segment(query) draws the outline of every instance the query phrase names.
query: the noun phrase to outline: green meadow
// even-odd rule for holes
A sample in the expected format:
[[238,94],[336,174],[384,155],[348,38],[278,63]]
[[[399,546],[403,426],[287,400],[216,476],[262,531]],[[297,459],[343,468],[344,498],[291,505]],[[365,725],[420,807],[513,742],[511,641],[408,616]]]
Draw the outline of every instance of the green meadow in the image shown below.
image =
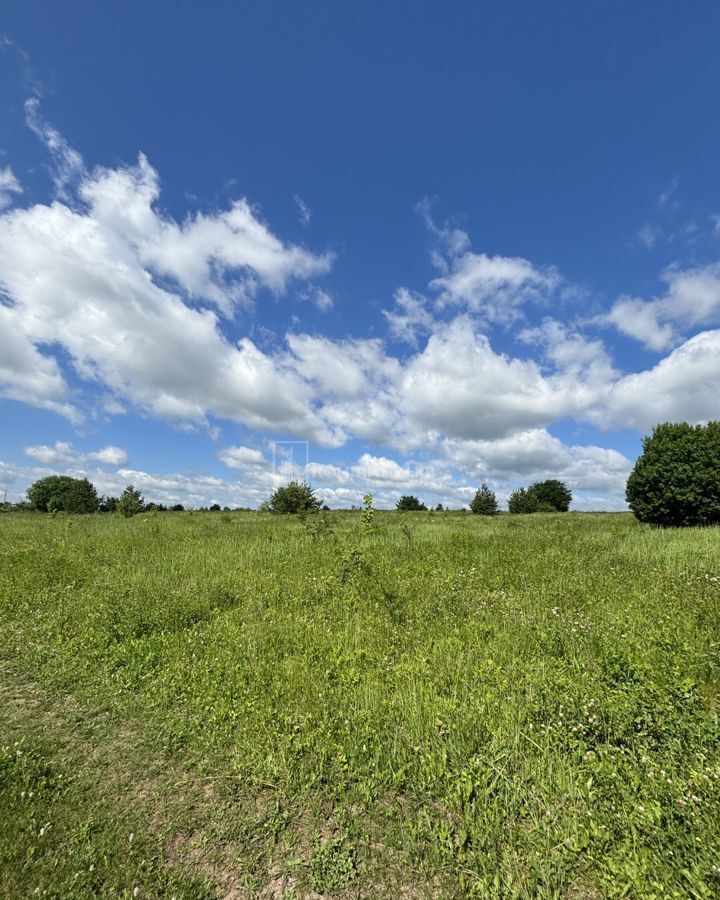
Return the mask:
[[720,892],[720,532],[716,529],[652,530],[625,514],[542,514],[488,518],[457,513],[319,513],[303,519],[262,514],[182,512],[119,517],[10,513],[0,516],[0,898],[312,898],[718,898]]

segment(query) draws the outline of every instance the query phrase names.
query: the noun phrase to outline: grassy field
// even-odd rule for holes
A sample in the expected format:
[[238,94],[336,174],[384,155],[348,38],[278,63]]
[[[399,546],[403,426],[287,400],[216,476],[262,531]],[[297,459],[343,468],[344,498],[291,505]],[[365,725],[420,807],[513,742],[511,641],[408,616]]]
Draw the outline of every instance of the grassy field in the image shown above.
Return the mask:
[[719,897],[720,882],[720,530],[647,530],[625,514],[502,516],[492,520],[454,513],[378,514],[369,528],[358,513],[334,513],[301,520],[249,513],[169,513],[123,518],[0,515],[0,897],[116,898],[485,897]]

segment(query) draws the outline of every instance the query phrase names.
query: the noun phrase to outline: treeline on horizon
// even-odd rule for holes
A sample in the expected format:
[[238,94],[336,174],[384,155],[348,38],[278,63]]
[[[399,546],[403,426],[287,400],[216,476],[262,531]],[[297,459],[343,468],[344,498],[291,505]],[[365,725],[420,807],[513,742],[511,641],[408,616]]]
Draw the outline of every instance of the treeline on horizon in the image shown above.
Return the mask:
[[[119,497],[101,495],[87,478],[78,478],[66,475],[50,475],[35,481],[27,490],[27,499],[18,503],[3,502],[0,507],[4,511],[28,511],[54,514],[61,513],[79,514],[118,513],[128,517],[144,512],[180,512],[184,511],[213,512],[254,511],[281,514],[302,514],[330,510],[327,504],[315,494],[315,489],[305,482],[293,481],[279,488],[257,508],[239,506],[233,507],[216,503],[207,506],[193,507],[180,503],[172,504],[145,500],[140,491],[131,484],[127,485]],[[509,512],[521,513],[538,512],[568,512],[572,496],[570,490],[559,480],[549,480],[518,489],[508,497]],[[496,516],[500,511],[495,494],[484,482],[468,506],[454,511]],[[451,512],[451,507],[439,503],[431,509],[415,495],[402,495],[396,504],[396,510],[402,512]],[[353,504],[348,508],[339,508],[334,511],[356,511],[364,508]],[[365,507],[372,506],[372,494],[366,494]]]
[[[720,420],[702,425],[691,425],[687,422],[662,424],[655,427],[651,435],[643,438],[643,450],[627,480],[625,496],[629,507],[639,521],[660,527],[705,526],[720,524]],[[99,496],[96,489],[87,478],[79,479],[64,475],[51,475],[40,479],[28,488],[26,502],[0,504],[0,510],[28,510],[52,513],[119,513],[127,517],[143,512],[183,511],[185,507],[179,503],[169,506],[154,502],[146,502],[139,491],[130,483],[119,497]],[[568,512],[572,498],[572,492],[559,479],[549,479],[514,490],[508,497],[508,511],[512,514]],[[277,490],[258,507],[258,511],[282,514],[302,514],[330,509],[307,482],[293,481]],[[500,512],[495,494],[484,481],[469,504],[470,513],[493,516]],[[396,502],[396,510],[403,512],[428,511],[428,507],[415,495],[404,495]],[[215,503],[196,511],[230,512],[232,508]],[[372,494],[364,497],[365,509],[372,509]],[[439,503],[434,511],[450,511]],[[236,510],[252,511],[250,507],[236,507]]]

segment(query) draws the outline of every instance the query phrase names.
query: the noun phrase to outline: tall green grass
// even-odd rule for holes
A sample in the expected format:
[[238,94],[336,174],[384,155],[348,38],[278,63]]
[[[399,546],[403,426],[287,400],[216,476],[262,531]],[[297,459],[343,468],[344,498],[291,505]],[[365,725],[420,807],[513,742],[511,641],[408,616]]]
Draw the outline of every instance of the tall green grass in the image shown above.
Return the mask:
[[[0,518],[0,621],[5,662],[60,703],[69,695],[81,710],[102,710],[113,724],[143,736],[138,770],[147,754],[213,788],[217,814],[203,813],[204,846],[230,847],[247,896],[258,895],[277,879],[297,897],[307,891],[356,896],[595,897],[715,897],[720,895],[720,758],[720,533],[717,529],[660,531],[643,528],[628,515],[570,514],[485,518],[456,514],[377,514],[371,528],[351,513],[280,519],[260,514],[183,513],[120,518],[7,515]],[[173,852],[179,834],[192,829],[166,795],[176,817],[164,829],[158,871],[190,871],[198,855]],[[50,875],[30,854],[28,865],[4,876],[13,889]],[[145,889],[160,897],[178,886],[165,874]],[[208,880],[209,895],[224,896],[222,877]],[[24,837],[11,837],[22,858]]]

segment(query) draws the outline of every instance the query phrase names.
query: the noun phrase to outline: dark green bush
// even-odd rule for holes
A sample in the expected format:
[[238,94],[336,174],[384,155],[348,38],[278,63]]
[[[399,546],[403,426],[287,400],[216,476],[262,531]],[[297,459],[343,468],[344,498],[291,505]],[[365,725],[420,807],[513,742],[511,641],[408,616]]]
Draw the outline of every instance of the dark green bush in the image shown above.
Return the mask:
[[411,495],[404,495],[396,502],[396,509],[399,511],[426,511],[428,507],[415,496]]
[[534,495],[537,501],[538,511],[555,511],[564,512],[568,511],[572,498],[572,493],[563,482],[556,479],[551,479],[541,482],[536,482],[529,487],[528,491]]
[[651,435],[643,440],[643,452],[636,463],[626,485],[626,498],[630,508],[640,521],[664,527],[673,526],[709,525],[720,523],[720,422],[714,420],[706,425],[693,426],[687,423],[667,423],[656,426]]
[[143,511],[144,509],[144,500],[140,491],[130,484],[124,490],[117,503],[116,508],[124,517],[129,518]]
[[485,515],[496,515],[498,512],[498,506],[495,494],[484,481],[482,485],[477,491],[473,499],[469,505],[471,510],[474,514]]
[[536,496],[528,490],[524,488],[518,488],[509,495],[508,502],[508,508],[510,512],[516,514],[533,513],[538,511],[538,502]]
[[45,512],[52,511],[62,511],[70,513],[92,513],[98,510],[99,502],[96,490],[92,484],[85,478],[79,479],[68,476],[48,476],[37,481],[28,488],[27,495],[32,509]]
[[279,488],[274,492],[269,501],[269,507],[272,512],[284,514],[294,514],[314,511],[322,507],[322,500],[315,496],[313,488],[305,482],[291,481],[288,485]]

